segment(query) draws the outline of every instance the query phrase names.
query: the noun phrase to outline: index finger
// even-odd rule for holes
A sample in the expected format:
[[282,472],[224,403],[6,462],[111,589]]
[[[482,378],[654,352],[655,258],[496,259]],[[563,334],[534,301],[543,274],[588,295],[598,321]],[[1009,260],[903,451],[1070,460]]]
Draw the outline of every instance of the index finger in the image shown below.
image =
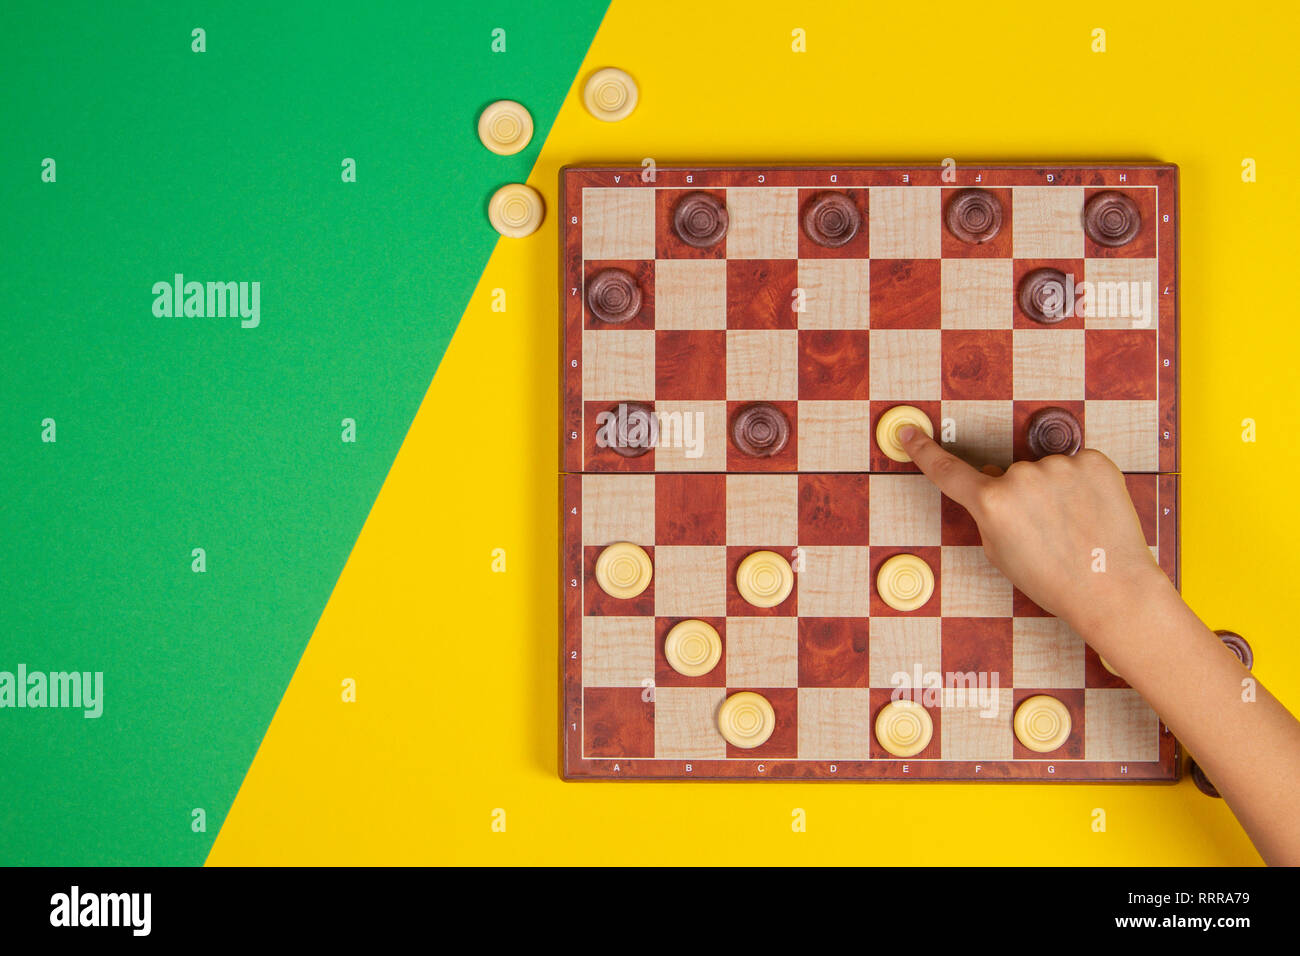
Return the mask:
[[[920,429],[909,427],[900,430],[899,441],[923,474],[935,484],[943,494],[954,500],[973,513],[975,509],[978,491],[992,479],[945,450]],[[903,432],[912,432],[910,438],[903,438]]]

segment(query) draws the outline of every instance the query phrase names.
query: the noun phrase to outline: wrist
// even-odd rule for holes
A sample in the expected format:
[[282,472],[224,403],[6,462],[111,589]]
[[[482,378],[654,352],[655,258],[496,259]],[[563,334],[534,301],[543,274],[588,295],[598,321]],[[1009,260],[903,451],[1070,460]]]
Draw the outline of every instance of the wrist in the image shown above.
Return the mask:
[[1136,635],[1149,636],[1186,612],[1186,606],[1163,570],[1153,564],[1126,575],[1119,581],[1111,581],[1104,591],[1091,595],[1091,600],[1066,620],[1072,629],[1096,650],[1118,665],[1126,655],[1126,650],[1149,642],[1133,640]]

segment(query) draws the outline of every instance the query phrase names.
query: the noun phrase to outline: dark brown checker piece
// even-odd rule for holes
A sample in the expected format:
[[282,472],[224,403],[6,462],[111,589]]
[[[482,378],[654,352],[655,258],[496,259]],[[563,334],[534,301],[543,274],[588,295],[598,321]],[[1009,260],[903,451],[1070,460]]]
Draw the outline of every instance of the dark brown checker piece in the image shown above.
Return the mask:
[[1003,218],[1001,204],[995,195],[985,189],[967,189],[959,192],[949,200],[945,213],[945,221],[948,231],[965,243],[982,244],[994,238],[1001,229]]
[[823,247],[837,248],[847,244],[856,236],[861,226],[861,215],[851,198],[841,192],[825,192],[815,196],[806,204],[802,217],[802,226],[805,233],[812,241]]
[[1193,760],[1189,759],[1188,768],[1190,777],[1197,788],[1204,794],[1212,798],[1221,799],[1221,795],[1210,781],[1198,764]]
[[779,454],[786,446],[790,433],[790,422],[779,408],[766,403],[754,403],[739,410],[733,419],[731,432],[733,443],[745,454],[752,457],[769,457]]
[[1084,227],[1087,234],[1094,242],[1107,247],[1119,247],[1131,242],[1138,234],[1141,228],[1141,215],[1137,205],[1131,198],[1119,191],[1105,191],[1095,195],[1087,202],[1084,212]]
[[1239,634],[1226,630],[1216,630],[1216,634],[1220,639],[1234,654],[1249,671],[1253,666],[1253,652],[1247,641]]
[[1037,459],[1052,455],[1074,455],[1082,445],[1082,428],[1074,414],[1063,408],[1051,406],[1039,410],[1031,416],[1026,429],[1026,443]]
[[697,248],[706,248],[716,245],[727,233],[729,226],[729,215],[724,204],[712,195],[704,192],[693,192],[681,197],[673,212],[673,228],[679,238],[687,244]]
[[626,402],[608,410],[613,417],[603,431],[606,446],[619,455],[629,458],[639,457],[649,452],[658,444],[659,438],[658,418],[650,407],[642,403]]
[[1022,311],[1034,321],[1047,325],[1059,323],[1066,318],[1067,277],[1061,270],[1050,268],[1041,268],[1028,273],[1022,280],[1018,290],[1019,301]]
[[643,295],[635,277],[625,270],[609,267],[599,272],[588,281],[586,298],[589,310],[597,319],[610,324],[626,323],[638,315],[642,307]]

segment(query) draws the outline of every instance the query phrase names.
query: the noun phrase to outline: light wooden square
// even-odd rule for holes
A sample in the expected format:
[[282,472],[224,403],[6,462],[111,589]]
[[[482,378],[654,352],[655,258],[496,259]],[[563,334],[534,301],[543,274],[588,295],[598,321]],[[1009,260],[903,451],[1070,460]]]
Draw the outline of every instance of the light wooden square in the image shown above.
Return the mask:
[[946,690],[941,722],[942,757],[947,760],[974,761],[1009,760],[1013,758],[1013,721],[1014,691],[1009,688],[989,689],[982,693],[977,706],[950,706],[949,701],[953,695]]
[[727,203],[730,223],[726,239],[727,257],[734,259],[797,259],[798,233],[798,191],[794,188],[728,188]]
[[869,690],[854,688],[800,688],[798,692],[798,758],[805,760],[870,760],[871,724]]
[[941,326],[946,329],[1010,329],[1013,323],[1014,284],[1011,259],[945,258],[942,262]]
[[1159,412],[1157,401],[1145,400],[1097,400],[1085,402],[1085,444],[1106,454],[1122,472],[1152,472],[1158,470]]
[[1083,687],[1085,683],[1085,643],[1063,621],[1054,617],[1018,617],[1013,622],[1013,671],[1016,684],[1021,687],[1072,688]]
[[639,188],[585,188],[583,192],[583,258],[588,260],[599,259],[655,259],[655,190]]
[[724,759],[726,755],[726,742],[717,729],[716,713],[725,697],[725,689],[712,687],[655,687],[655,757],[659,759]]
[[1008,467],[1013,458],[1014,430],[1014,410],[1012,401],[984,400],[942,401],[941,408],[941,438],[951,434],[954,440],[941,442],[946,449],[978,467],[985,464],[993,464],[1003,468]]
[[871,430],[870,409],[866,401],[799,401],[798,406],[797,439],[799,468],[804,471],[867,471],[870,467]]
[[726,549],[721,546],[661,546],[655,548],[655,612],[657,616],[687,617],[724,616],[726,603]]
[[938,400],[941,395],[941,331],[904,329],[900,330],[873,330],[869,332],[869,391],[871,399],[879,401],[911,401]]
[[908,259],[927,258],[941,258],[941,196],[939,187],[872,187],[869,193],[870,254],[873,259],[898,258]]
[[1060,186],[1026,186],[1013,188],[1013,249],[1015,258],[1082,258],[1084,253],[1084,233],[1082,223],[1084,200],[1084,187]]
[[869,259],[806,259],[800,261],[798,267],[798,281],[804,295],[804,309],[798,316],[799,329],[818,330],[866,330],[869,326],[870,300]]
[[[918,666],[922,675],[942,672],[941,623],[940,618],[909,617],[872,617],[869,623],[870,685],[875,688],[891,688],[901,686],[916,686],[916,673]],[[905,674],[907,682],[902,685],[893,679],[900,673]]]
[[584,545],[604,546],[619,541],[627,541],[646,547],[655,543],[655,479],[653,475],[589,475],[582,476],[582,540]]
[[948,672],[943,675],[944,684],[940,696],[945,713],[949,709],[972,709],[985,715],[992,720],[1011,716],[1014,690],[1005,673],[969,671],[964,672]]
[[792,687],[798,684],[798,650],[797,617],[728,617],[726,623],[726,679],[729,687]]
[[1164,291],[1158,283],[1158,259],[1107,258],[1085,260],[1084,279],[1088,283],[1087,294],[1080,297],[1078,304],[1086,329],[1154,329],[1158,327],[1159,306]]
[[663,259],[655,264],[655,324],[657,329],[680,330],[720,330],[726,328],[726,261],[719,259]]
[[581,648],[581,663],[583,686],[610,687],[639,687],[647,679],[653,682],[655,675],[655,647],[654,618],[650,616],[633,617],[587,616],[582,619]]
[[869,553],[867,547],[835,546],[801,546],[803,568],[798,573],[798,610],[802,617],[867,617],[870,612],[870,591],[871,583]]
[[1087,760],[1150,762],[1159,760],[1159,718],[1137,691],[1127,688],[1085,689],[1084,742],[1084,755]]
[[761,546],[794,546],[798,539],[798,477],[793,474],[755,474],[751,475],[731,474],[726,478],[726,543],[730,545]]
[[638,399],[652,399],[655,391],[655,345],[654,332],[650,330],[600,330],[583,332],[583,398],[592,401],[618,401],[634,397]]
[[1011,617],[1013,606],[1013,586],[988,560],[981,546],[944,546],[942,550],[941,588],[942,592],[942,614],[947,617]]
[[1079,329],[1015,329],[1013,333],[1013,398],[1023,401],[1044,400],[1081,400],[1084,396],[1085,362],[1084,331]]
[[655,466],[658,471],[694,472],[720,472],[726,470],[727,442],[727,409],[725,401],[656,401],[655,409],[659,422],[659,442],[655,451]]
[[869,480],[870,544],[876,546],[912,546],[939,545],[941,541],[941,497],[937,488],[925,478],[914,475],[874,475]]
[[726,394],[730,401],[777,400],[795,400],[798,396],[798,334],[795,329],[783,330],[730,330],[726,332]]

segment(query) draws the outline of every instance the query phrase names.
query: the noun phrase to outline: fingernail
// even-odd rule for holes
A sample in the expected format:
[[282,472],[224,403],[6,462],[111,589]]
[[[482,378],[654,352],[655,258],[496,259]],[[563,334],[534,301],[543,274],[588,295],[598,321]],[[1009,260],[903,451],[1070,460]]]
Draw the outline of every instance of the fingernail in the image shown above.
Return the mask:
[[916,427],[909,425],[905,425],[899,429],[897,434],[899,441],[905,443],[910,441],[916,436]]

